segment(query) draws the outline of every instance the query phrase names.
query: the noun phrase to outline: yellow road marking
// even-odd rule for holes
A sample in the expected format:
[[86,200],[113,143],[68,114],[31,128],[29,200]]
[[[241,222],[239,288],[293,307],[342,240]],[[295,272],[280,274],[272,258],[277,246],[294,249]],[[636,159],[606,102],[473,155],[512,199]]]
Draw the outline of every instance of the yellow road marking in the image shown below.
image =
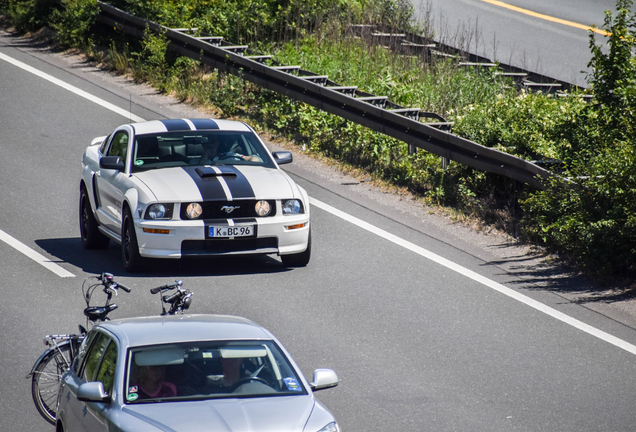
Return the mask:
[[505,3],[497,0],[481,0],[481,1],[497,6],[501,7],[521,13],[538,18],[572,27],[594,32],[608,37],[609,33],[603,30],[589,26],[557,18],[547,15],[542,14],[518,7],[511,5]]

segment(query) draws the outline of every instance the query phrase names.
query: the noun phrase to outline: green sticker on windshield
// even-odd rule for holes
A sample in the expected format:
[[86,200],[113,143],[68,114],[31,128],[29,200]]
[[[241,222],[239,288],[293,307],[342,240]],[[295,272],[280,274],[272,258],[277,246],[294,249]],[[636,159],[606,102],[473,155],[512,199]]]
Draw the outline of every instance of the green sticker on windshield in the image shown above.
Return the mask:
[[132,402],[138,399],[138,394],[136,393],[131,393],[127,395],[127,400]]
[[144,164],[144,161],[142,160],[136,160],[135,163],[136,166],[140,166]]

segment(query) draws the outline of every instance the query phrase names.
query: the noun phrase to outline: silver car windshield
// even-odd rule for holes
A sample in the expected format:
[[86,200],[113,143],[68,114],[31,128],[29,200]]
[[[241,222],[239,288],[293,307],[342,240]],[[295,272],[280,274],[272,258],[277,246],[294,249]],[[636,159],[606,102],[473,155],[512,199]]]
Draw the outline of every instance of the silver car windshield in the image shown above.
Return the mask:
[[193,342],[142,347],[130,349],[128,355],[125,396],[127,403],[141,403],[183,400],[195,400],[216,398],[263,397],[307,394],[299,378],[286,358],[272,341],[232,341],[216,342]]
[[199,165],[254,165],[275,168],[274,164],[258,137],[254,133],[245,131],[190,131],[186,132],[170,132],[139,135],[135,136],[132,157],[131,173],[161,168],[180,166]]

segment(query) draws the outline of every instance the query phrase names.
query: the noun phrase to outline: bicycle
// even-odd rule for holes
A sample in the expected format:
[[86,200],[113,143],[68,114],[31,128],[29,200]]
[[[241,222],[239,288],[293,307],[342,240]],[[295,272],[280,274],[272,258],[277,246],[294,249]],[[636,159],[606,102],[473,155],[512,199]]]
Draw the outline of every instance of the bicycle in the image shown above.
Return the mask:
[[[110,304],[113,294],[117,296],[119,287],[126,292],[131,292],[130,288],[114,280],[113,274],[103,272],[101,275],[88,277],[82,284],[82,293],[87,305],[83,312],[86,317],[86,326],[79,325],[80,334],[69,335],[47,335],[44,339],[45,345],[50,347],[40,357],[36,362],[27,377],[32,379],[32,396],[38,412],[51,424],[55,424],[56,416],[58,390],[63,374],[71,365],[88,331],[95,323],[108,320],[108,314],[117,308],[117,304]],[[190,307],[193,293],[183,287],[183,282],[179,280],[174,283],[151,289],[151,294],[164,293],[176,289],[176,293],[161,296],[162,311],[161,315],[172,315],[181,314]],[[90,301],[94,290],[101,285],[107,296],[104,306],[91,306]],[[92,279],[97,279],[100,283],[95,283],[85,288],[87,282]],[[171,304],[167,312],[164,304]]]
[[[31,378],[31,388],[33,401],[39,413],[51,424],[55,424],[57,403],[57,394],[62,375],[70,366],[83,340],[91,326],[98,322],[108,320],[108,314],[117,308],[117,304],[110,304],[113,294],[117,296],[119,287],[128,293],[132,290],[121,283],[115,281],[112,274],[103,272],[101,275],[88,277],[82,284],[82,293],[87,305],[83,312],[86,317],[86,326],[78,325],[80,334],[45,335],[44,344],[49,347],[37,360],[26,378]],[[107,297],[104,306],[91,306],[90,301],[94,291],[98,286],[103,286],[103,290]],[[86,289],[86,283],[92,279],[96,279],[100,282],[89,285]]]

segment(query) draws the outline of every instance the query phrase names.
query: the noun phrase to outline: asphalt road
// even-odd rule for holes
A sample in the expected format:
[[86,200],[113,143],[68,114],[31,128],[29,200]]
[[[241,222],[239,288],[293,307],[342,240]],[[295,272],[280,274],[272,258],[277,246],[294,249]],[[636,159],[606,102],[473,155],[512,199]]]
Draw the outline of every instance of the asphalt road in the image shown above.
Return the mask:
[[[615,16],[616,1],[612,0],[507,0],[503,2],[492,0],[411,0],[421,21],[431,23],[435,31],[437,40],[452,46],[468,47],[468,51],[501,62],[581,86],[588,87],[586,76],[590,71],[587,65],[591,57],[588,31],[574,25],[589,26],[593,24],[602,29],[605,11],[610,9]],[[604,42],[604,36],[596,35],[597,44]]]
[[[146,273],[132,275],[123,272],[117,247],[113,245],[104,251],[83,251],[76,222],[81,152],[94,136],[106,134],[128,118],[70,90],[79,89],[145,119],[197,115],[149,90],[56,55],[26,47],[19,39],[0,33],[0,277],[3,297],[0,306],[0,430],[53,431],[32,406],[27,372],[44,348],[41,341],[44,334],[73,332],[82,321],[81,283],[86,277],[108,270],[134,291],[119,296],[113,318],[157,314],[161,308],[148,289],[180,278],[196,294],[190,313],[219,313],[245,316],[269,328],[282,341],[308,377],[316,367],[336,369],[342,382],[338,387],[316,394],[335,414],[344,431],[632,431],[636,422],[636,356],[636,332],[629,320],[619,320],[568,300],[564,293],[577,281],[566,279],[544,290],[540,284],[548,275],[524,266],[525,256],[502,258],[492,250],[480,248],[462,238],[461,230],[441,227],[433,216],[413,214],[371,196],[363,185],[348,185],[308,164],[294,163],[286,168],[311,195],[314,246],[311,263],[306,268],[287,270],[276,257],[159,262]],[[46,262],[73,275],[65,278],[16,249],[16,241],[44,257]],[[55,83],[36,74],[42,72],[62,81]],[[29,71],[15,65],[15,60],[36,69]]]

